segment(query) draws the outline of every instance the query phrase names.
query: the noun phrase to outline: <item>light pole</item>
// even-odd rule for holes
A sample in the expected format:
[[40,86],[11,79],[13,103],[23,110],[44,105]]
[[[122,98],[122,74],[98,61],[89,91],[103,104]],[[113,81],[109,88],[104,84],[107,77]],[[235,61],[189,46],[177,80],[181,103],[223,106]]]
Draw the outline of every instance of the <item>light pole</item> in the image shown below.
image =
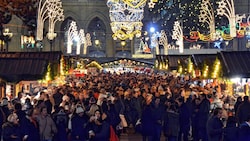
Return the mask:
[[38,7],[37,22],[37,32],[36,39],[39,41],[43,40],[43,33],[44,23],[48,18],[49,20],[49,25],[48,29],[47,38],[49,39],[50,43],[50,51],[52,51],[52,43],[54,39],[57,35],[58,34],[54,33],[55,23],[58,21],[63,21],[64,19],[63,11],[62,6],[62,2],[59,0],[40,0],[39,3]]
[[234,5],[234,1],[232,0],[220,0],[222,1],[218,2],[219,5],[217,11],[219,16],[220,15],[222,16],[225,15],[229,21],[230,31],[230,36],[232,37],[236,37],[236,18]]
[[202,0],[201,8],[199,16],[199,21],[203,23],[207,23],[209,25],[210,35],[210,40],[215,40],[216,36],[215,38],[216,31],[215,33],[215,21],[213,7],[212,8],[211,4],[209,0]]

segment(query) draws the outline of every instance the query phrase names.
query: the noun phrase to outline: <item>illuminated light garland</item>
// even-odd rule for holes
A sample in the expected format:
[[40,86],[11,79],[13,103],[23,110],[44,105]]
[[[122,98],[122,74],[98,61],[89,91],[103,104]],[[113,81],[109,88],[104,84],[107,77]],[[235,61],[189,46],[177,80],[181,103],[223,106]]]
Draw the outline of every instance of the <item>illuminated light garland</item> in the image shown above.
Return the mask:
[[[140,22],[133,22],[129,24],[130,23],[120,22],[114,22],[112,23],[111,24],[111,28],[114,34],[112,36],[114,40],[117,40],[119,38],[120,40],[124,40],[128,39],[132,40],[134,36],[139,37],[141,36],[141,32],[142,26],[143,24]],[[132,27],[138,27],[136,28],[130,28]]]
[[110,9],[109,11],[109,15],[111,22],[111,28],[113,33],[115,33],[112,36],[114,40],[118,39],[119,38],[121,40],[129,39],[133,39],[135,35],[138,37],[142,36],[141,35],[142,24],[141,20],[143,19],[144,9],[143,9],[145,5],[146,1],[147,0],[133,0],[135,1],[127,0],[120,1],[114,0],[109,0],[107,1],[107,5]]
[[[212,40],[211,40],[211,36],[209,33],[208,35],[202,34],[198,31],[191,31],[190,34],[189,39],[188,37],[184,37],[185,40],[191,42],[196,42],[197,40],[206,41],[214,41]],[[229,35],[231,34],[224,34],[226,33],[222,30],[216,30],[215,34],[212,35],[217,38],[222,38],[224,40],[230,40],[234,39]]]
[[[148,1],[146,0],[122,0],[124,3],[130,7],[135,9],[141,7],[141,6],[146,5],[144,4]],[[118,2],[120,1],[118,0],[113,0]]]
[[[109,15],[111,22],[111,27],[113,34],[112,36],[114,40],[121,39],[119,40],[124,40],[128,39],[133,40],[134,36],[139,37],[141,36],[141,32],[143,24],[141,21],[143,18],[144,10],[147,0],[109,0],[107,1],[107,5],[109,8]],[[157,0],[150,0],[149,4],[150,8],[154,7],[154,3],[159,1]]]

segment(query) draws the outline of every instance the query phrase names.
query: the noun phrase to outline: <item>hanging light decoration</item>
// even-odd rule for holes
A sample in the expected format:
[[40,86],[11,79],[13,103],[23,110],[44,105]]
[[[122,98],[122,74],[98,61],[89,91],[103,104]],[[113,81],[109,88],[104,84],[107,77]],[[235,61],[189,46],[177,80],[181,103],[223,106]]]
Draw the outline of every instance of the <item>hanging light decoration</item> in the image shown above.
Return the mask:
[[182,53],[183,53],[184,48],[183,37],[183,30],[181,26],[180,25],[179,21],[175,21],[174,25],[172,38],[178,41],[176,41],[176,44],[179,45],[179,52]]
[[91,38],[90,34],[89,33],[85,34],[83,29],[80,29],[78,33],[76,22],[74,21],[72,21],[68,30],[67,43],[67,52],[68,54],[72,53],[72,48],[74,40],[75,41],[77,45],[76,46],[76,54],[79,55],[80,53],[82,43],[83,45],[84,43],[83,54],[86,55],[87,49],[87,47],[92,45]]
[[232,0],[222,0],[218,2],[218,7],[217,11],[218,15],[224,16],[222,15],[226,16],[229,21],[230,31],[230,36],[232,37],[236,37],[236,18],[234,5],[234,1]]
[[164,55],[168,55],[168,41],[167,36],[164,30],[161,30],[161,36],[159,40],[159,45],[163,45],[164,49]]
[[[143,24],[141,21],[142,21],[144,12],[144,8],[146,4],[147,0],[108,0],[106,5],[110,8],[109,12],[109,16],[111,21],[111,27],[113,34],[112,36],[114,40],[121,39],[119,40],[124,40],[128,39],[133,40],[134,36],[139,37],[141,36],[141,32]],[[157,0],[150,0],[149,5],[151,7],[153,6],[152,3],[159,1]]]
[[215,17],[212,5],[211,6],[210,0],[202,0],[202,3],[200,8],[199,21],[203,23],[207,23],[209,25],[210,33],[210,40],[216,40],[215,33],[215,20],[214,16]]
[[78,33],[77,28],[76,22],[72,21],[68,30],[67,41],[67,52],[69,55],[72,51],[72,47],[74,38],[76,37]]
[[62,2],[59,0],[40,0],[39,3],[38,7],[37,20],[37,32],[36,39],[38,40],[42,40],[43,38],[43,32],[44,24],[45,20],[49,19],[49,26],[47,36],[49,40],[53,40],[56,36],[58,34],[54,33],[55,23],[58,21],[63,21],[64,19],[64,11],[62,7]]

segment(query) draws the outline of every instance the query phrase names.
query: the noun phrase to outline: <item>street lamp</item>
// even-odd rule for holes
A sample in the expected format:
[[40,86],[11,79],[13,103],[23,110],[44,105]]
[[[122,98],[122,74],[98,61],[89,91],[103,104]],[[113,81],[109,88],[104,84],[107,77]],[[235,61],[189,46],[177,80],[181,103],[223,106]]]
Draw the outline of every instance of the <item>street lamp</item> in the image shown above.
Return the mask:
[[95,46],[98,50],[100,46],[100,40],[98,39],[96,39],[94,40]]
[[22,49],[27,48],[27,49],[30,48],[34,49],[35,45],[35,40],[33,36],[27,36],[21,35],[21,47]]
[[126,41],[124,40],[121,41],[122,51],[123,51],[126,45]]
[[62,2],[59,0],[40,0],[39,3],[38,7],[37,22],[37,32],[36,39],[40,41],[43,40],[43,33],[44,23],[48,18],[49,20],[49,25],[48,30],[47,37],[50,41],[50,51],[52,51],[52,42],[57,35],[58,34],[54,33],[55,23],[58,21],[63,21],[64,19],[63,11],[62,6]]
[[232,37],[236,37],[236,18],[234,5],[234,1],[232,0],[222,0],[218,2],[219,5],[217,11],[219,16],[220,15],[222,16],[225,15],[229,21],[230,31],[230,36]]
[[215,40],[216,36],[215,38],[215,22],[214,13],[213,9],[209,0],[202,0],[201,8],[199,16],[199,21],[203,23],[207,23],[209,25],[210,33],[210,40]]
[[183,53],[184,48],[183,37],[183,30],[181,26],[180,27],[180,22],[179,21],[175,21],[174,25],[172,38],[178,41],[176,41],[176,44],[179,45],[179,52],[182,53]]
[[8,52],[8,48],[9,44],[8,44],[10,40],[13,35],[14,34],[10,32],[9,29],[10,28],[5,28],[3,34],[3,39],[6,44],[6,52]]

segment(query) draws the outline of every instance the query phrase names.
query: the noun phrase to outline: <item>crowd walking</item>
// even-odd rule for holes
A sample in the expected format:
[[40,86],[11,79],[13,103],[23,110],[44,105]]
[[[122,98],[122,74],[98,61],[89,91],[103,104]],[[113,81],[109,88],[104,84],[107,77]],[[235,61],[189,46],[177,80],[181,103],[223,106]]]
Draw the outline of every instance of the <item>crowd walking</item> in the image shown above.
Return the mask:
[[35,93],[25,93],[20,91],[17,98],[12,99],[2,98],[0,110],[1,137],[3,141],[117,141],[122,134],[141,134],[141,141],[160,141],[162,137],[167,141],[250,141],[250,102],[248,96],[235,98],[227,94],[223,86],[215,80],[213,82],[205,83],[198,79],[190,76],[177,76],[167,73],[131,73],[113,74],[105,72],[101,72],[97,74],[88,74],[83,77],[67,76],[64,85],[47,87]]

